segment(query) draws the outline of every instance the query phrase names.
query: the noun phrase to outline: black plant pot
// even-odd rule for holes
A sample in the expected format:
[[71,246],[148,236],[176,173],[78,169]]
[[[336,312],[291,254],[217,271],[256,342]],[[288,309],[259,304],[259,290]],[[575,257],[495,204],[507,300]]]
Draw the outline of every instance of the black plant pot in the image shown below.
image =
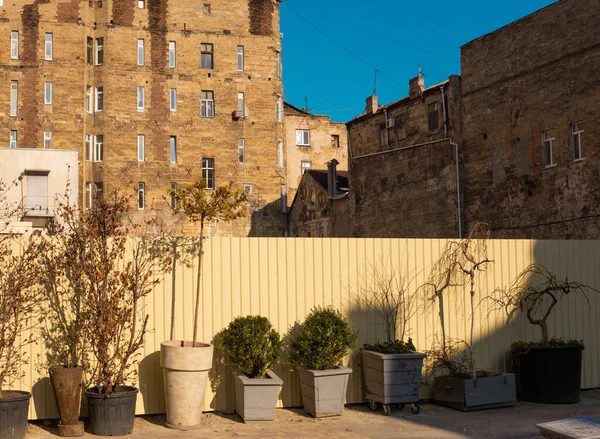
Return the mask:
[[93,434],[101,436],[121,436],[133,433],[135,414],[135,409],[138,389],[134,387],[124,386],[119,386],[116,391],[109,395],[102,394],[97,387],[90,388],[86,392],[88,403],[90,427]]
[[570,346],[566,347],[542,348],[532,348],[527,352],[520,355],[519,373],[520,381],[521,398],[526,401],[553,404],[575,403],[580,400],[582,356],[583,346]]
[[0,439],[23,439],[26,434],[29,403],[31,396],[30,392],[18,391],[6,391],[6,393],[11,393],[10,397],[0,399]]

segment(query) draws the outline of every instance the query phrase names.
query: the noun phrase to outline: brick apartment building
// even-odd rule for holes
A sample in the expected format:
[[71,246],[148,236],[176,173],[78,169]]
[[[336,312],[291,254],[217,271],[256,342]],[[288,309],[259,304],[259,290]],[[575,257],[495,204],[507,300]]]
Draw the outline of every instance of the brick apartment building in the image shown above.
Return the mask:
[[0,136],[9,147],[28,148],[79,149],[79,173],[80,202],[91,208],[96,196],[118,189],[130,191],[134,198],[133,216],[155,217],[159,223],[172,221],[166,196],[168,189],[204,177],[211,187],[231,182],[249,194],[251,215],[218,232],[239,235],[279,236],[285,231],[285,219],[281,207],[286,181],[278,165],[278,145],[284,138],[279,0],[206,0],[197,4],[182,0],[113,0],[107,1],[15,0],[4,4],[0,27],[4,42],[0,47]]

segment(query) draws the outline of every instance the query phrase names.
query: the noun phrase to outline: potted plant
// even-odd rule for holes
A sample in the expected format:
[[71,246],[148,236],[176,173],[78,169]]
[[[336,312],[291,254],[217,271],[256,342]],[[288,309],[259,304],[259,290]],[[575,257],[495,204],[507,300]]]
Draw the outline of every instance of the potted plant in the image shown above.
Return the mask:
[[343,410],[348,381],[352,369],[341,364],[343,359],[355,346],[357,335],[352,329],[345,318],[336,310],[331,307],[316,307],[310,312],[291,345],[291,359],[297,366],[301,388],[302,399],[305,411],[313,417],[341,416]]
[[594,288],[576,281],[560,280],[542,264],[532,264],[519,274],[508,289],[501,291],[500,298],[495,299],[498,304],[502,305],[510,319],[519,311],[524,311],[530,324],[538,326],[541,330],[541,336],[538,342],[526,342],[520,341],[512,343],[509,356],[509,360],[513,369],[517,374],[521,398],[527,401],[543,403],[574,403],[580,400],[581,375],[583,343],[581,340],[567,340],[559,338],[549,338],[548,324],[547,320],[560,301],[572,293],[582,294],[589,304],[588,293],[599,291]]
[[215,341],[215,346],[219,349],[225,351],[228,356],[231,366],[235,372],[235,403],[236,411],[245,422],[254,421],[273,421],[279,393],[283,382],[270,368],[276,364],[280,356],[281,350],[281,341],[279,333],[274,329],[266,317],[256,316],[247,316],[234,319]]
[[[203,247],[205,227],[211,223],[230,222],[245,215],[245,195],[242,191],[233,189],[231,184],[221,186],[213,190],[208,190],[206,180],[202,179],[182,189],[170,189],[168,195],[174,202],[171,206],[174,214],[184,214],[188,220],[199,225],[198,264],[195,301],[193,337],[192,341],[172,340],[161,343],[160,363],[163,369],[166,407],[166,427],[184,430],[197,428],[201,422],[209,370],[212,366],[213,347],[211,343],[197,341],[201,294],[201,279],[203,255]],[[173,328],[174,321],[170,324]]]
[[[477,284],[478,273],[485,271],[493,261],[487,257],[487,242],[489,238],[489,228],[484,224],[478,222],[464,239],[448,242],[440,258],[434,265],[429,281],[423,288],[431,292],[431,301],[438,303],[442,333],[440,338],[428,353],[429,372],[435,376],[432,392],[434,401],[444,405],[465,411],[512,406],[516,404],[516,387],[514,374],[479,370],[475,368],[474,337]],[[458,293],[467,290],[470,303],[470,333],[469,342],[453,339],[447,336],[445,327],[444,304],[445,295],[450,292]]]
[[15,211],[7,202],[6,194],[9,188],[0,181],[0,421],[0,439],[23,439],[26,433],[29,404],[31,392],[12,390],[7,388],[24,376],[21,368],[28,360],[25,350],[26,346],[35,340],[30,336],[39,298],[39,290],[35,288],[39,264],[37,260],[37,245],[34,240],[25,236],[19,238],[6,232]]

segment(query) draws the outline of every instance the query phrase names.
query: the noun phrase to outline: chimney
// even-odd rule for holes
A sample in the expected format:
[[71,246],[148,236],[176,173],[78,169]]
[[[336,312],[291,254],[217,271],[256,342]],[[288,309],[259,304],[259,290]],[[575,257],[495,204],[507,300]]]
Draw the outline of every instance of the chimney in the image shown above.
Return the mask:
[[377,112],[379,107],[378,104],[378,100],[377,95],[373,94],[366,99],[366,114],[370,115],[375,113]]
[[332,200],[337,194],[337,172],[336,168],[339,163],[334,157],[330,162],[327,163],[328,169],[328,182],[329,196]]
[[415,98],[422,95],[424,88],[424,76],[420,75],[410,80],[409,81],[409,94],[410,98]]

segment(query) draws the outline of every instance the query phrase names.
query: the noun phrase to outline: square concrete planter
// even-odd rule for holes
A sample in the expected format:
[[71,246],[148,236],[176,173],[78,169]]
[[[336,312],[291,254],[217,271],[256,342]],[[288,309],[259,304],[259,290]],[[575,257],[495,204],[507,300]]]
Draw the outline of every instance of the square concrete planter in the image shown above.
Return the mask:
[[336,416],[340,416],[343,412],[345,397],[349,379],[352,369],[342,366],[335,369],[323,370],[310,370],[302,366],[297,366],[301,388],[302,399],[305,411],[310,415],[316,418]]
[[510,373],[499,373],[482,371],[477,373],[477,379],[466,379],[458,377],[445,376],[437,379],[434,384],[433,391],[433,398],[437,403],[463,411],[479,410],[493,408],[507,407],[516,405],[516,388],[515,375]]
[[235,379],[235,403],[236,411],[246,423],[249,422],[272,421],[274,420],[278,397],[283,382],[272,370],[267,370],[265,374],[267,378],[249,378],[242,374],[236,374]]

